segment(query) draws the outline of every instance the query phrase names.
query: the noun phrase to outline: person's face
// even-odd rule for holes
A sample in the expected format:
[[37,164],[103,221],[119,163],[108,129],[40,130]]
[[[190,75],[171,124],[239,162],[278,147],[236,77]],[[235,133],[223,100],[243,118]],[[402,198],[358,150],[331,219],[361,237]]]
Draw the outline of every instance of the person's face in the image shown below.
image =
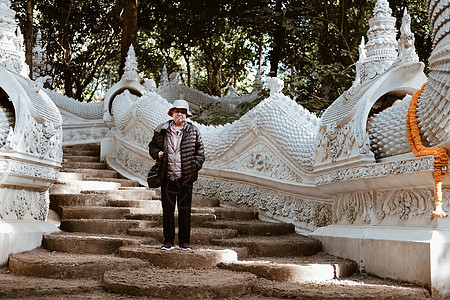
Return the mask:
[[176,108],[172,110],[172,115],[175,125],[180,126],[184,123],[187,117],[187,110],[182,108]]

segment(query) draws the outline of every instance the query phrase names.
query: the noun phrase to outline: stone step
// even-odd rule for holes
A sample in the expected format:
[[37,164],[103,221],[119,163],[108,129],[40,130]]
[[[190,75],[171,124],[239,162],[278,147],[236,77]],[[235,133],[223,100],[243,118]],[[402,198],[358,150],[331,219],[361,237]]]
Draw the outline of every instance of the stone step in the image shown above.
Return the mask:
[[[163,221],[162,214],[140,213],[132,213],[126,216],[125,215],[126,219],[133,220],[139,220],[152,221],[160,225],[158,226],[162,226]],[[203,214],[191,213],[191,226],[198,226],[206,222],[209,223],[216,220],[216,219],[215,215],[211,214]],[[175,214],[175,225],[178,226],[178,216],[179,215]],[[226,227],[221,227],[224,228]]]
[[91,181],[84,181],[73,180],[69,182],[64,182],[59,180],[49,188],[49,194],[62,194],[79,193],[85,190],[91,190],[95,188],[99,190],[117,190],[122,184],[113,182]]
[[390,280],[372,277],[365,274],[356,274],[348,278],[336,280],[328,280],[320,283],[314,282],[280,282],[263,279],[258,279],[256,284],[252,289],[257,296],[254,300],[261,299],[311,299],[318,300],[341,299],[363,300],[374,299],[404,299],[415,300],[434,299],[425,288]]
[[138,258],[149,261],[155,266],[167,268],[183,268],[202,269],[215,267],[220,263],[231,263],[238,260],[238,255],[236,251],[229,249],[217,249],[197,248],[188,251],[176,249],[168,251],[161,250],[159,246],[141,245],[139,246],[125,246],[119,248],[119,256],[126,258]]
[[[228,239],[237,237],[237,231],[232,229],[222,229],[200,228],[191,228],[191,244],[195,245],[196,244],[210,244],[210,240],[217,240]],[[151,237],[157,240],[161,243],[164,241],[162,228],[130,228],[127,233],[133,236],[144,236]],[[176,229],[175,240],[175,244],[178,244],[178,235]],[[243,248],[246,246],[240,245],[232,248]]]
[[73,149],[74,150],[92,149],[100,149],[100,143],[87,143],[85,144],[65,145],[63,146],[63,150]]
[[215,198],[209,198],[201,195],[195,194],[193,194],[192,202],[192,206],[203,207],[219,207],[220,205],[220,200]]
[[99,148],[97,149],[63,149],[63,157],[66,156],[95,156],[99,157],[100,155],[100,150]]
[[80,181],[84,179],[86,179],[85,178],[84,174],[79,173],[65,172],[59,172],[59,176],[58,180],[62,182],[68,182],[74,180]]
[[268,222],[257,220],[253,220],[251,221],[226,221],[206,222],[202,224],[202,226],[214,228],[229,228],[236,229],[240,235],[252,235],[273,236],[289,234],[295,232],[295,225],[287,223],[282,223]]
[[[87,180],[91,181],[110,182],[120,183],[122,187],[141,187],[138,181],[128,179],[124,178],[119,178],[117,172],[114,171],[114,173],[108,173],[112,176],[116,176],[115,178],[111,177],[96,177],[88,175],[82,173],[64,172],[60,172],[58,180],[61,183],[66,183],[72,181],[80,181]],[[111,170],[104,170],[109,172]]]
[[87,178],[90,180],[108,182],[113,182],[118,183],[122,186],[120,187],[139,187],[140,185],[141,184],[137,181],[124,178],[106,178],[94,177],[90,177],[92,178]]
[[135,201],[127,199],[135,199],[139,201],[147,201],[152,202],[151,207],[157,202],[160,207],[161,205],[159,200],[151,200],[155,195],[154,191],[149,190],[143,191],[135,190],[137,191],[129,190],[115,190],[113,191],[99,191],[93,194],[92,191],[81,191],[81,193],[70,193],[66,194],[58,193],[50,195],[51,208],[55,210],[57,206],[98,206],[109,205],[109,201],[114,201],[118,200],[123,201],[120,203],[124,203],[127,201]]
[[138,208],[122,208],[118,207],[96,206],[60,206],[58,212],[62,220],[73,219],[125,219],[126,216],[143,211],[142,209]]
[[321,252],[315,255],[310,256],[279,258],[261,258],[250,260],[226,262],[219,263],[218,266],[225,269],[241,272],[250,272],[261,278],[283,282],[321,282],[334,279],[340,279],[353,275],[357,270],[357,266],[355,262],[349,260],[338,258]]
[[71,194],[50,194],[50,207],[56,211],[58,211],[58,206],[102,206],[107,204],[109,200],[115,200],[115,196],[113,194],[109,195],[101,194],[92,194],[76,193]]
[[316,254],[322,250],[322,245],[318,240],[305,236],[297,234],[288,234],[290,235],[274,236],[249,236],[225,239],[217,239],[211,240],[211,244],[223,247],[247,247],[250,256],[265,257],[301,256],[307,256]]
[[108,200],[106,203],[107,206],[118,207],[128,207],[141,208],[146,210],[146,212],[153,214],[161,214],[162,212],[161,200]]
[[100,159],[99,158],[98,156],[88,156],[70,155],[64,155],[63,158],[63,163],[74,162],[96,162],[98,163]]
[[69,219],[61,222],[60,229],[64,231],[71,232],[80,232],[102,234],[125,234],[131,228],[150,228],[156,225],[150,221],[124,220],[95,219],[88,220],[86,219],[79,220],[73,219]]
[[100,300],[97,298],[74,298],[83,293],[101,294],[104,289],[100,280],[96,279],[80,279],[76,280],[70,279],[56,279],[33,277],[16,276],[8,272],[4,274],[0,272],[0,299],[5,299],[50,300],[73,299],[95,299]]
[[216,215],[217,220],[238,220],[245,221],[254,220],[258,219],[258,212],[253,211],[245,209],[234,208],[224,207],[192,207],[192,212],[199,213],[205,213],[212,214]]
[[77,173],[82,174],[84,175],[83,179],[97,178],[101,177],[102,178],[120,178],[120,176],[118,172],[114,170],[104,169],[105,170],[91,169],[78,169],[68,168],[64,168],[60,171],[68,173]]
[[80,193],[90,195],[108,195],[109,197],[113,197],[117,200],[124,200],[128,199],[137,200],[144,200],[159,199],[157,190],[149,189],[145,187],[121,187],[116,190],[85,190]]
[[117,253],[118,249],[123,246],[136,246],[140,244],[155,244],[158,242],[154,239],[150,238],[134,237],[126,235],[109,235],[95,234],[79,233],[57,232],[58,233],[45,234],[43,237],[43,247],[49,251],[90,254],[112,254]]
[[239,297],[246,294],[250,293],[255,283],[256,278],[255,274],[234,272],[226,270],[221,270],[219,275],[217,269],[208,269],[200,271],[192,269],[188,269],[181,271],[176,269],[156,268],[143,269],[128,271],[110,271],[106,272],[103,278],[103,282],[106,289],[111,292],[122,294],[154,297],[159,299],[163,298],[168,299],[210,299]]
[[62,164],[62,168],[63,170],[68,169],[102,169],[102,170],[106,169],[106,163],[100,162],[82,162],[73,161],[69,162],[63,162]]
[[106,270],[117,269],[115,270],[143,267],[148,267],[149,263],[141,259],[125,258],[110,255],[88,254],[63,253],[57,252],[49,252],[42,248],[38,248],[33,250],[16,254],[12,254],[9,259],[9,271],[15,275],[63,279],[78,278],[92,278],[102,276]]

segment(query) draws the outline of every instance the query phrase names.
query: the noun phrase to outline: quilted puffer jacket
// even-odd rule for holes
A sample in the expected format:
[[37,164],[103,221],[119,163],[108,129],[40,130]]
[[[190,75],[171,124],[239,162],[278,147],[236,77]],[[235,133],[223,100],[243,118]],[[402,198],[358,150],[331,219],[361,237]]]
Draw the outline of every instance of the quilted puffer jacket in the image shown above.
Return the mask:
[[[198,172],[202,167],[205,160],[204,148],[199,129],[190,122],[186,122],[180,145],[181,159],[181,171],[182,175],[181,179],[184,184],[191,184],[198,179]],[[154,130],[154,134],[152,140],[149,144],[149,153],[152,158],[159,161],[158,154],[161,150],[165,153],[161,160],[161,176],[162,182],[167,180],[168,161],[167,156],[168,151],[167,146],[167,140],[166,136],[171,134],[169,125],[171,121],[166,122],[161,124]]]

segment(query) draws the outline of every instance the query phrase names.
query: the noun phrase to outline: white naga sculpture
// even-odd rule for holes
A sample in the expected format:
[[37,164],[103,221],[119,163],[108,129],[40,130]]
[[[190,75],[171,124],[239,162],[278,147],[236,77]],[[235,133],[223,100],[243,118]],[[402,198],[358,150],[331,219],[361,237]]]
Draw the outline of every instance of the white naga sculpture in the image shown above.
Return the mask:
[[221,98],[209,95],[184,85],[180,83],[180,76],[178,72],[168,75],[166,66],[164,65],[160,80],[160,83],[156,92],[171,103],[175,100],[182,98],[189,102],[191,109],[198,109],[202,106],[207,105],[215,105],[222,110],[232,112],[237,111],[239,103],[250,102],[258,98],[262,87],[261,82],[261,75],[259,70],[256,75],[252,93],[250,94],[240,96],[235,93],[233,86],[229,87],[229,92],[226,96]]
[[14,19],[15,12],[10,9],[10,1],[1,0],[0,6],[0,155],[0,264],[4,263],[10,253],[32,249],[40,245],[43,233],[59,230],[55,226],[46,222],[49,206],[48,188],[58,179],[62,158],[62,119],[59,110],[42,89],[34,82],[28,78],[28,67],[25,63],[25,55],[22,49],[23,43],[23,37]]
[[[362,40],[355,82],[324,113],[320,120],[280,92],[284,84],[277,78],[268,80],[270,96],[235,122],[221,126],[206,126],[198,124],[204,139],[207,159],[195,188],[196,193],[217,197],[222,200],[251,206],[276,219],[292,222],[301,230],[308,232],[322,241],[325,251],[355,260],[362,270],[382,276],[411,282],[428,287],[436,294],[450,295],[450,279],[442,269],[450,265],[444,254],[450,245],[448,218],[437,218],[432,216],[440,185],[443,196],[438,207],[443,212],[450,209],[444,163],[434,165],[441,158],[431,155],[422,156],[416,151],[412,152],[412,140],[407,137],[417,131],[410,127],[417,124],[426,146],[444,145],[449,150],[448,83],[449,35],[448,30],[449,2],[434,0],[429,2],[431,24],[435,48],[430,60],[432,70],[427,85],[418,102],[416,114],[410,111],[418,96],[412,97],[427,80],[423,72],[424,64],[419,62],[414,47],[414,36],[410,29],[410,17],[405,10],[399,37],[387,0],[377,0],[366,43]],[[172,83],[163,75],[159,88],[155,90],[148,81],[145,88],[124,78],[108,93],[104,105],[104,119],[108,121],[110,130],[102,145],[102,151],[107,162],[122,173],[145,184],[145,176],[153,162],[148,156],[147,145],[152,136],[152,130],[160,123],[168,119],[169,98],[192,95],[179,92],[180,83]],[[417,123],[406,121],[416,116]]]
[[[366,42],[362,40],[354,83],[324,113],[319,119],[282,93],[283,82],[275,78],[267,80],[271,95],[235,122],[221,126],[206,126],[198,124],[204,140],[207,159],[195,188],[196,193],[219,198],[223,201],[249,205],[272,218],[293,223],[298,229],[321,240],[325,251],[357,262],[361,270],[384,277],[407,281],[430,288],[433,294],[450,297],[450,259],[447,254],[450,247],[450,218],[435,218],[431,212],[440,217],[450,210],[449,175],[445,175],[447,164],[447,152],[450,148],[449,112],[450,8],[448,0],[428,0],[428,6],[434,49],[429,61],[431,70],[428,80],[423,72],[424,64],[418,61],[414,46],[414,36],[410,29],[410,17],[405,10],[399,36],[387,0],[378,0],[375,5]],[[168,119],[167,112],[173,99],[184,98],[194,106],[201,103],[224,103],[222,108],[233,109],[241,99],[253,99],[254,95],[231,101],[209,96],[178,83],[176,75],[171,82],[164,71],[159,87],[150,78],[140,82],[133,48],[129,52],[124,77],[107,92],[104,103],[86,104],[46,91],[60,109],[64,124],[64,144],[101,142],[101,156],[113,168],[130,178],[138,180],[144,185],[147,172],[152,164],[147,147],[155,127]],[[8,152],[10,161],[19,154],[21,163],[29,161],[30,167],[19,169],[27,171],[45,167],[49,172],[46,178],[26,174],[41,185],[33,189],[42,193],[57,175],[61,152],[49,146],[60,144],[60,117],[47,102],[42,90],[36,93],[31,82],[17,74],[22,71],[0,68],[0,74],[8,84],[0,84],[14,106],[16,125],[11,134],[5,126],[3,133],[6,138],[0,153]],[[34,213],[19,209],[6,209],[1,217],[30,218]],[[9,61],[1,56],[0,63],[7,66],[21,66],[20,59],[12,57]],[[0,1],[0,13],[10,16],[9,1]],[[9,206],[24,207],[21,197],[12,197]],[[8,169],[4,178],[16,179],[19,175]],[[44,155],[39,166],[32,166],[33,159]],[[417,92],[426,81],[426,86],[420,96]],[[21,42],[20,35],[15,37],[18,46]],[[33,143],[35,135],[41,143]],[[10,191],[3,184],[1,191]],[[19,194],[26,188],[12,191]],[[45,210],[39,214],[44,220]],[[257,77],[256,87],[261,86]]]

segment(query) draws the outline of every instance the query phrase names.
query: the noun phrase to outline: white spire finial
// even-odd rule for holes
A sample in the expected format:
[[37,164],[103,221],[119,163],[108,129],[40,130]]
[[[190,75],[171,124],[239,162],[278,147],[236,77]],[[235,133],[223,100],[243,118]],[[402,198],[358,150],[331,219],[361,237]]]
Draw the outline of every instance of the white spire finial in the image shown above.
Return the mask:
[[161,75],[160,80],[159,86],[161,87],[167,85],[169,82],[167,70],[166,66],[164,63]]
[[399,55],[395,65],[402,63],[412,62],[415,61],[419,61],[419,59],[415,49],[414,42],[415,44],[415,39],[414,35],[411,30],[411,17],[408,13],[405,7],[400,30],[401,34],[398,43]]
[[395,26],[396,20],[395,18],[391,16],[392,11],[387,0],[378,0],[373,10],[373,16],[369,21],[369,25],[370,27],[367,33],[368,40],[365,46],[367,53],[361,68],[361,83],[374,78],[385,72],[388,67],[397,59],[397,42],[396,38],[397,30]]
[[374,17],[389,17],[392,15],[392,11],[389,6],[389,2],[386,0],[378,0],[375,5],[374,10]]
[[139,76],[137,72],[137,66],[138,66],[133,45],[130,45],[127,55],[127,56],[124,69],[124,73],[122,77],[128,80],[137,81],[135,82],[140,82],[140,80]]
[[363,62],[365,59],[367,55],[367,52],[365,48],[365,40],[364,35],[361,40],[361,42],[359,46],[359,62]]
[[281,92],[284,86],[284,82],[282,79],[275,77],[270,77],[267,79],[267,83],[270,90],[270,96],[273,97],[282,94]]

